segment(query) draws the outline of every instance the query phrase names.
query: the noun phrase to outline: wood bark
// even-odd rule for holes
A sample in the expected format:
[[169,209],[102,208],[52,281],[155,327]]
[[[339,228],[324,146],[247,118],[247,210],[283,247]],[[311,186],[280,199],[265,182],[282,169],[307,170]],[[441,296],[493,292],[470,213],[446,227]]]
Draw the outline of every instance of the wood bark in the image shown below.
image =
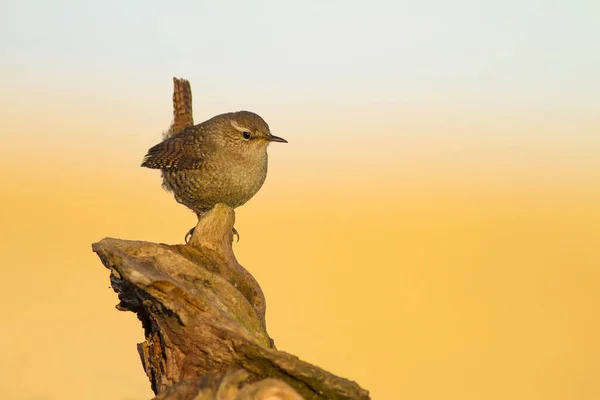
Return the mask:
[[[341,378],[285,352],[277,350],[267,332],[265,320],[266,301],[260,286],[250,273],[238,263],[232,249],[232,231],[235,217],[232,209],[219,203],[200,219],[189,242],[184,245],[171,245],[107,238],[93,244],[92,249],[110,271],[110,281],[120,300],[117,309],[136,313],[142,323],[146,340],[137,346],[145,371],[158,400],[228,400],[369,399],[368,393],[354,382]],[[174,78],[174,120],[164,137],[170,137],[193,125],[191,87],[187,80]]]
[[368,392],[353,382],[336,376],[318,367],[305,362],[290,354],[276,349],[266,330],[265,317],[266,302],[257,280],[237,262],[231,246],[234,211],[227,206],[219,204],[199,221],[189,243],[182,245],[171,245],[107,238],[91,246],[111,273],[110,278],[112,286],[119,296],[118,310],[135,312],[143,324],[146,340],[138,346],[143,366],[159,399],[369,399]]

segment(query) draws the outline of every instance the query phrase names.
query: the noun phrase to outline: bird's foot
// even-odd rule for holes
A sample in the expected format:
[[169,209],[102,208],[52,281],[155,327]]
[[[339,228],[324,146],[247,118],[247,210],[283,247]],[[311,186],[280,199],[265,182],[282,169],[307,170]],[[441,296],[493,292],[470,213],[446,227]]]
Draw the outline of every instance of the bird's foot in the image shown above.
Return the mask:
[[[184,238],[186,245],[191,240],[191,236],[192,237],[195,230],[195,227],[192,227],[187,233]],[[236,243],[239,242],[240,236],[237,230],[233,227],[232,228],[233,235],[237,236],[236,237]]]

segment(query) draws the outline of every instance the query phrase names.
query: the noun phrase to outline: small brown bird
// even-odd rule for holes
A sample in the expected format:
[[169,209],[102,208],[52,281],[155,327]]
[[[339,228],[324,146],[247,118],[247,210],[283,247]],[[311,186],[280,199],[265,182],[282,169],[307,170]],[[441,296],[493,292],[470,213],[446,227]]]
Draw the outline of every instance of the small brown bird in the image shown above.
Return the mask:
[[266,122],[257,114],[246,111],[240,111],[218,115],[200,124],[189,127],[149,149],[141,165],[147,168],[162,169],[163,186],[174,193],[176,201],[191,209],[200,217],[218,203],[223,203],[233,208],[241,206],[256,194],[265,181],[268,166],[267,147],[272,142],[288,143],[285,139],[272,135]]

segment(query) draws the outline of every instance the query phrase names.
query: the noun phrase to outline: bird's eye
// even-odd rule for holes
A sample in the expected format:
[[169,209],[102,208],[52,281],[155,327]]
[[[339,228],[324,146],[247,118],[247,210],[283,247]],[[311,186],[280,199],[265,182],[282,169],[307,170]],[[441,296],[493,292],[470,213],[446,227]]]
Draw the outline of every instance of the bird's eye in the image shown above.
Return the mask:
[[243,132],[242,133],[243,137],[246,139],[250,139],[251,135],[250,132],[245,131]]

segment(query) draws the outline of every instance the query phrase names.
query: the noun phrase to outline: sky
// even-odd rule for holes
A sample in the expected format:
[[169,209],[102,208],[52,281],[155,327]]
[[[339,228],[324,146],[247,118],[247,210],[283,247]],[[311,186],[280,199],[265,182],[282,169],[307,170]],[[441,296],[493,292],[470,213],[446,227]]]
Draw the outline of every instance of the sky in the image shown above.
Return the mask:
[[594,317],[600,303],[600,224],[600,52],[598,48],[600,4],[593,1],[553,2],[533,1],[321,1],[188,2],[128,1],[0,1],[0,181],[0,260],[7,285],[0,294],[1,391],[7,399],[145,399],[153,397],[134,346],[144,338],[136,317],[113,309],[118,299],[109,287],[108,274],[91,251],[91,243],[107,236],[180,244],[195,218],[160,187],[159,172],[138,167],[147,149],[158,142],[171,121],[172,76],[191,80],[196,123],[221,113],[244,109],[259,113],[288,145],[270,145],[268,181],[254,199],[236,211],[241,241],[233,246],[239,261],[257,278],[267,296],[267,327],[280,348],[362,385],[374,398],[451,399],[594,399],[600,397],[599,325]]

